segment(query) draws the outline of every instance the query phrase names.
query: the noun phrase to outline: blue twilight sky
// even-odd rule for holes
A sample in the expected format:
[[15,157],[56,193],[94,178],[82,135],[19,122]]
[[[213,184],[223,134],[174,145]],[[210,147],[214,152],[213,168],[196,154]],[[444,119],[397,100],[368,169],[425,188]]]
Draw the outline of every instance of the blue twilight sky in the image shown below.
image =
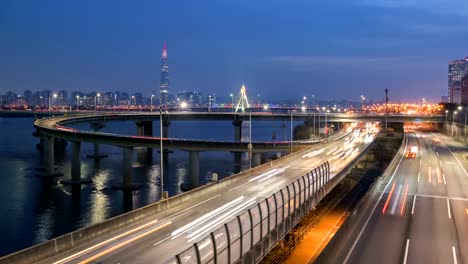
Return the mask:
[[1,0],[0,8],[0,92],[49,89],[56,90],[108,91],[123,90],[131,92],[140,91],[147,95],[158,88],[161,50],[164,40],[168,45],[171,91],[193,90],[225,96],[232,92],[237,92],[242,83],[246,84],[248,92],[269,99],[291,99],[314,94],[320,99],[347,99],[359,101],[360,93],[377,100],[384,98],[383,88],[390,88],[390,100],[419,100],[423,97],[438,100],[447,90],[447,61],[468,55],[468,0],[247,0],[183,1],[177,0],[151,1],[85,0],[69,1]]

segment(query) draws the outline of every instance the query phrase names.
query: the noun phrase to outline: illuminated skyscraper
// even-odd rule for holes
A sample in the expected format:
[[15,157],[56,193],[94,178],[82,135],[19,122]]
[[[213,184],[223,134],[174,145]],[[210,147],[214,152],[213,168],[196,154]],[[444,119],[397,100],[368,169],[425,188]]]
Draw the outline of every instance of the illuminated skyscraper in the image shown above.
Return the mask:
[[454,103],[459,104],[461,103],[461,81],[464,76],[468,71],[468,56],[464,59],[460,60],[456,60],[449,62],[448,73],[448,98],[450,103]]
[[160,101],[160,105],[167,105],[168,103],[169,80],[169,69],[167,63],[167,50],[166,43],[164,43],[162,51],[162,64],[161,68],[160,85],[160,98],[159,96]]

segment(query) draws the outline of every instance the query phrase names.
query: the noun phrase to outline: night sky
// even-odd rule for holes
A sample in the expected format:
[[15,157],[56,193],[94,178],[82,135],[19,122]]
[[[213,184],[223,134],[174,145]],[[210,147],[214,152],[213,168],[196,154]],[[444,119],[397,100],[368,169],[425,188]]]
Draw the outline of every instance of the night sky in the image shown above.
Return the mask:
[[291,99],[314,94],[320,99],[346,99],[358,101],[361,94],[371,99],[380,100],[384,98],[384,89],[389,88],[391,101],[416,101],[424,97],[436,101],[447,92],[447,64],[449,60],[468,56],[468,0],[288,0],[150,1],[69,1],[1,0],[0,8],[0,92],[30,90],[106,91],[125,90],[129,92],[140,91],[148,95],[159,86],[161,48],[165,40],[168,46],[171,92],[193,90],[225,96],[232,92],[237,92],[244,82],[250,94],[257,94],[266,99]]

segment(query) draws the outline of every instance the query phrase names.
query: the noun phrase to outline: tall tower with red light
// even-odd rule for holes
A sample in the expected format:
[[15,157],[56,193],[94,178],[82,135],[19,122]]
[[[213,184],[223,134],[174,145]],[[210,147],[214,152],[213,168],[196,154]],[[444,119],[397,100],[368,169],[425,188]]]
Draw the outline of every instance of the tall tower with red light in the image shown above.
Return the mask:
[[160,105],[167,105],[168,103],[169,83],[169,68],[167,64],[167,47],[166,43],[164,43],[162,51],[161,61],[162,63],[161,67],[160,84],[160,95],[159,97],[160,101]]

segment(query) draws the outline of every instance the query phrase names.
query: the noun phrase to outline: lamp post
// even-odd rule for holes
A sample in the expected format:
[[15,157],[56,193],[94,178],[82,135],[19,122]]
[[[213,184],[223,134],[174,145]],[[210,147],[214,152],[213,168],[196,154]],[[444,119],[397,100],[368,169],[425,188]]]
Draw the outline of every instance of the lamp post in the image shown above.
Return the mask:
[[248,147],[249,151],[249,168],[253,167],[252,166],[252,148],[253,150],[252,141],[252,123],[251,114],[252,108],[249,108],[249,143]]
[[458,112],[456,111],[453,112],[452,121],[452,138],[454,135],[454,123],[455,117]]
[[164,194],[164,187],[163,189],[164,184],[163,175],[164,177],[163,166],[163,123],[162,110],[162,106],[160,106],[160,146],[160,169],[161,195],[162,197]]
[[316,138],[316,132],[314,131],[316,131],[315,116],[315,111],[314,109],[313,116],[313,127],[314,141]]
[[[48,106],[49,118],[51,114],[51,112],[50,114],[51,110],[51,97],[50,93],[49,91],[48,102]],[[57,98],[57,94],[55,92],[52,96],[54,97],[52,98]]]
[[364,95],[361,95],[362,108],[362,112],[365,113],[365,101],[366,99]]
[[150,98],[150,112],[154,111],[153,110],[153,99],[155,96],[153,93]]
[[231,101],[231,108],[234,108],[234,97],[233,93],[230,93]]
[[290,154],[292,154],[293,146],[293,112],[291,108],[290,110],[290,115],[291,113],[290,120],[290,136],[291,134],[290,139]]
[[95,114],[97,111],[97,106],[98,96],[99,98],[101,94],[99,93],[97,93],[95,97]]
[[448,123],[447,125],[448,121],[447,118],[448,120],[448,112],[450,111],[446,110],[445,111],[445,125],[447,129],[446,129],[448,133]]

